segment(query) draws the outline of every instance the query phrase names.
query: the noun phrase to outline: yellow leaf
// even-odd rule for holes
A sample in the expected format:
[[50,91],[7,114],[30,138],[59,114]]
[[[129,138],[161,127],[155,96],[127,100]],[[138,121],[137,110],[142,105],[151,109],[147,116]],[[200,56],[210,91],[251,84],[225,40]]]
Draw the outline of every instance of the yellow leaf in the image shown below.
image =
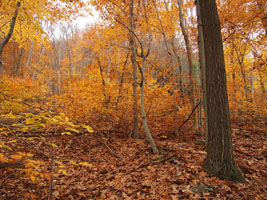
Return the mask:
[[0,162],[7,162],[8,160],[8,158],[4,155],[1,153],[0,154]]
[[16,140],[12,140],[7,142],[5,143],[14,143],[18,141]]
[[25,113],[23,114],[27,117],[32,117],[34,115],[31,113]]
[[72,133],[68,132],[62,132],[61,135],[72,135]]
[[78,165],[77,163],[71,160],[69,162],[71,163],[69,164]]
[[36,178],[35,176],[31,174],[30,177],[30,179],[33,181],[31,182],[35,182]]
[[31,153],[26,153],[25,156],[29,157],[33,157],[35,155]]
[[79,127],[79,125],[76,125],[71,122],[67,121],[68,122],[64,122],[64,124],[69,126],[72,127]]
[[63,165],[63,163],[59,161],[56,161],[54,162],[60,165]]
[[85,197],[87,196],[85,194],[80,192],[81,193],[78,193],[80,196]]
[[46,143],[46,144],[56,148],[58,148],[58,146],[56,144],[52,143]]
[[8,114],[4,116],[6,116],[10,118],[11,119],[16,119],[18,117],[11,112]]
[[22,155],[14,154],[9,156],[11,157],[10,158],[17,160],[19,160],[23,158],[23,156]]
[[78,133],[80,133],[80,131],[72,128],[66,128],[66,130],[68,130]]
[[46,125],[42,123],[38,124],[43,127],[47,126]]
[[26,121],[27,126],[28,125],[35,124],[36,122],[34,118],[27,118]]
[[30,137],[26,139],[29,140],[32,141],[30,140],[40,139],[37,137]]
[[8,132],[2,132],[0,133],[6,136],[8,136]]
[[92,128],[90,126],[84,125],[82,126],[90,133],[94,132]]
[[64,169],[59,169],[58,172],[63,174],[66,175],[67,173],[68,172]]
[[93,167],[93,165],[86,162],[80,162],[79,165],[91,167]]
[[0,142],[0,147],[5,148],[11,150],[12,150],[10,147],[2,143],[2,145]]

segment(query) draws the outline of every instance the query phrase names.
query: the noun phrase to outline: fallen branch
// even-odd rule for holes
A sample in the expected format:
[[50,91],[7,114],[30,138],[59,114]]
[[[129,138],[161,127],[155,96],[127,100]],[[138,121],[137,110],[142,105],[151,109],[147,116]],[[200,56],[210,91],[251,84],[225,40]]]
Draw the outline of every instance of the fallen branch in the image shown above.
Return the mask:
[[152,161],[154,160],[145,163],[138,166],[138,170],[140,168],[142,168],[150,164],[157,164],[162,163],[176,156],[176,154],[174,154],[170,156],[162,159],[160,160]]
[[103,141],[102,140],[96,139],[97,141],[101,143],[108,149],[111,154],[118,158],[123,159],[122,157],[112,151],[108,145]]
[[179,126],[178,131],[179,132],[182,127],[187,123],[197,108],[201,103],[201,100],[193,109],[187,119]]

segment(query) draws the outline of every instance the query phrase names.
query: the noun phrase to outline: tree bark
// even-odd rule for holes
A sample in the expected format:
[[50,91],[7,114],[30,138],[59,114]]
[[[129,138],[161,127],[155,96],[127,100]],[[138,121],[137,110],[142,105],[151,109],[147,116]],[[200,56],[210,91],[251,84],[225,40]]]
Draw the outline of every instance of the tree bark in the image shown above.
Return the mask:
[[149,142],[152,148],[154,154],[159,154],[159,151],[155,143],[148,126],[146,118],[145,105],[144,100],[144,96],[145,78],[145,72],[146,60],[146,56],[143,56],[142,59],[142,65],[141,72],[142,76],[141,87],[141,112],[143,125]]
[[13,33],[17,17],[18,13],[18,8],[20,7],[20,3],[19,0],[16,4],[16,6],[15,10],[14,15],[11,20],[10,25],[9,31],[7,35],[4,38],[0,44],[0,75],[2,74],[4,70],[3,57],[2,58],[3,50],[4,48],[9,41]]
[[207,152],[207,156],[205,160],[204,167],[205,171],[209,174],[220,178],[243,183],[244,179],[238,169],[234,159],[233,152],[232,138],[227,90],[226,76],[224,59],[222,38],[221,36],[219,19],[217,11],[216,0],[208,0],[206,1],[199,1],[200,9],[200,14],[202,21],[203,33],[204,39],[205,61],[206,67],[205,72],[207,89],[206,87],[207,103],[208,139],[206,148]]
[[131,0],[129,4],[129,40],[131,52],[132,69],[133,85],[133,103],[134,101],[133,108],[133,130],[131,136],[131,137],[136,138],[138,137],[138,131],[139,133],[138,126],[138,102],[137,83],[137,73],[136,54],[136,48],[135,37],[133,33],[134,31],[134,0]]
[[[183,0],[177,0],[177,2],[179,9],[179,15],[180,25],[184,39],[186,48],[188,62],[189,68],[189,85],[188,94],[190,98],[191,104],[191,109],[193,109],[195,105],[194,91],[194,87],[192,79],[193,79],[193,71],[192,54],[192,50],[189,38],[187,27],[185,24],[185,20],[184,18],[182,9],[183,5]],[[195,116],[194,119],[194,128],[196,128],[196,117],[198,116]]]
[[[200,14],[200,9],[199,0],[197,0],[195,1],[197,14],[198,28],[198,36],[199,54],[199,59],[200,69],[201,83],[203,95],[203,102],[205,121],[205,141],[207,145],[208,137],[207,138],[208,129],[207,131],[208,123],[206,118],[207,114],[207,105],[206,88],[206,84],[205,67],[205,63],[204,38],[203,33],[202,22]],[[201,109],[201,106],[200,107]]]
[[32,57],[34,43],[31,39],[30,49],[29,50],[27,62],[25,66],[25,71],[27,75],[28,73],[27,72],[30,65],[31,65]]

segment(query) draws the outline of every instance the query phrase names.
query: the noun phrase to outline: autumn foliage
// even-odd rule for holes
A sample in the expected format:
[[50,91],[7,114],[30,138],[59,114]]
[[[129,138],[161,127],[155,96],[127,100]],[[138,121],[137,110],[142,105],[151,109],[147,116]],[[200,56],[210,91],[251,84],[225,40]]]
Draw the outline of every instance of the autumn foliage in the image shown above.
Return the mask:
[[[179,21],[179,7],[176,1],[136,1],[134,5],[137,74],[140,140],[130,138],[133,127],[133,77],[131,53],[129,43],[129,0],[103,1],[94,0],[90,1],[99,14],[97,21],[81,29],[72,21],[78,16],[85,15],[81,10],[88,12],[91,8],[86,7],[84,1],[36,1],[24,0],[18,11],[19,15],[11,38],[5,47],[1,59],[4,64],[0,71],[0,196],[29,199],[73,199],[181,199],[202,198],[263,199],[266,192],[266,186],[262,185],[264,173],[264,149],[266,133],[267,100],[266,95],[267,78],[266,35],[266,2],[259,0],[231,0],[217,1],[223,39],[230,109],[237,162],[247,182],[243,184],[237,184],[209,177],[202,171],[202,165],[205,155],[204,141],[205,123],[201,84],[201,70],[199,69],[197,24],[194,1],[184,0],[183,7],[183,14],[192,50],[192,72],[191,77],[188,62],[188,53]],[[140,108],[140,86],[145,75],[145,109],[149,127],[162,154],[153,156],[145,139]],[[1,0],[0,5],[0,42],[7,34],[17,1]],[[150,50],[144,74],[139,70],[142,64],[141,51],[147,52],[150,44]],[[15,188],[18,184],[17,192],[9,192]]]

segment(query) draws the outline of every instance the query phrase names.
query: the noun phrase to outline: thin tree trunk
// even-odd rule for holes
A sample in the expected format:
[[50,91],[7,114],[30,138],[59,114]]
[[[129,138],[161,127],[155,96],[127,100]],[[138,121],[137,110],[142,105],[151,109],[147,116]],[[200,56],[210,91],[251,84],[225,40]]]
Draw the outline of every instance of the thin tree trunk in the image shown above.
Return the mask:
[[198,29],[198,36],[199,52],[199,56],[200,72],[202,89],[203,95],[203,99],[204,115],[205,119],[204,123],[205,129],[205,139],[206,145],[208,140],[207,134],[208,132],[207,128],[208,126],[207,115],[207,103],[206,88],[206,84],[205,65],[205,55],[204,38],[203,33],[202,22],[200,13],[200,9],[199,0],[197,0],[195,1],[197,13]]
[[19,71],[21,65],[21,61],[23,56],[24,49],[22,47],[19,53],[18,59],[16,65],[15,71],[14,72],[14,76],[17,76],[18,75],[18,71]]
[[172,49],[176,58],[178,63],[178,69],[180,78],[179,76],[179,82],[180,92],[181,96],[184,96],[183,84],[182,73],[182,64],[181,59],[177,52],[175,48],[174,41],[174,36],[173,36],[171,41]]
[[239,54],[236,46],[233,43],[234,48],[236,52],[237,60],[240,67],[240,69],[242,76],[244,84],[245,93],[246,99],[246,101],[250,102],[252,101],[250,97],[251,96],[250,93],[251,92],[248,86],[247,79],[245,71],[244,61],[246,48],[246,44],[245,46],[243,56],[242,53]]
[[234,159],[233,152],[232,138],[230,118],[227,91],[227,87],[225,67],[223,50],[223,46],[220,28],[219,18],[216,4],[216,0],[209,0],[203,1],[199,0],[200,10],[200,14],[202,22],[204,40],[205,58],[206,89],[207,101],[207,115],[208,127],[207,156],[204,164],[204,168],[207,173],[213,176],[233,181],[243,182],[244,179],[238,169]]
[[135,27],[134,26],[134,0],[131,0],[129,4],[129,40],[131,52],[132,69],[133,85],[133,100],[134,104],[133,105],[133,130],[131,136],[132,137],[137,138],[139,130],[138,129],[138,102],[137,83],[137,73],[136,54],[136,46],[134,32]]
[[142,58],[142,65],[141,72],[142,76],[141,87],[141,112],[143,125],[146,133],[146,135],[152,148],[154,154],[159,154],[159,151],[155,143],[150,131],[147,123],[145,109],[144,96],[145,78],[145,74],[146,58],[144,55]]
[[27,75],[27,73],[28,69],[31,64],[33,50],[34,42],[31,40],[30,48],[29,49],[28,57],[25,67],[25,71]]
[[264,79],[263,78],[260,70],[258,68],[258,72],[260,80],[259,79],[260,83],[260,84],[262,92],[262,98],[264,101],[265,97],[266,91],[264,83]]
[[124,75],[126,66],[128,61],[129,54],[128,52],[123,66],[122,73],[120,78],[119,89],[116,103],[116,107],[119,103],[119,101],[121,97],[121,92],[124,80]]
[[[179,9],[179,15],[180,25],[184,39],[186,47],[187,56],[189,68],[189,85],[188,94],[190,98],[191,104],[191,109],[193,109],[195,104],[194,91],[194,85],[192,80],[193,78],[193,71],[192,54],[192,50],[191,45],[189,39],[188,32],[187,28],[185,24],[185,20],[183,16],[183,10],[182,12],[183,4],[183,0],[177,0],[177,2]],[[194,121],[194,128],[197,128],[195,127],[196,123],[196,118],[197,116],[195,114]]]
[[1,76],[4,70],[3,55],[2,57],[3,51],[3,50],[6,45],[9,41],[13,33],[17,17],[18,13],[18,8],[20,7],[20,3],[19,0],[16,4],[16,8],[14,14],[14,15],[11,20],[8,34],[6,35],[0,44],[0,74]]

